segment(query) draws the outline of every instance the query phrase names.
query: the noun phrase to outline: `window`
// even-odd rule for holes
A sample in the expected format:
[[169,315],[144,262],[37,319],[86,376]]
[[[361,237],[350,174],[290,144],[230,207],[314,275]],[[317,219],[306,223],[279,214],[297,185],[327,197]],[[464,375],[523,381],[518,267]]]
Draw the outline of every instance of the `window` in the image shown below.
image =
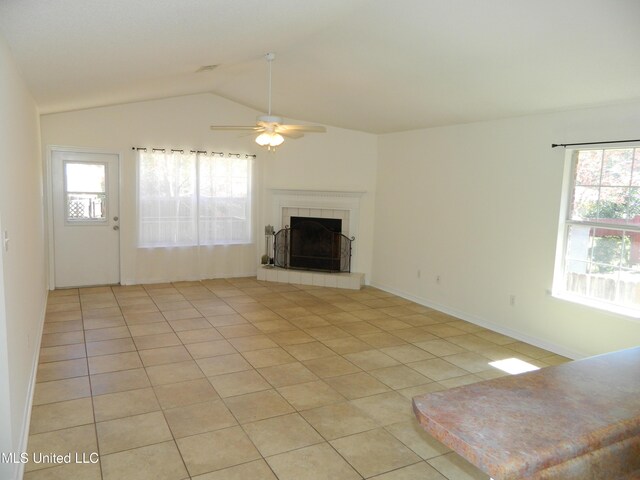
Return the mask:
[[167,153],[157,151],[149,152],[140,151],[138,159],[138,203],[139,247],[166,246],[189,246],[250,243],[252,234],[251,223],[251,182],[252,160],[234,157],[230,158],[213,155],[175,152]]
[[640,316],[640,148],[612,148],[575,150],[571,152],[571,172],[568,184],[566,216],[561,223],[562,254],[556,274],[554,290],[559,295],[612,310]]
[[102,163],[76,162],[64,161],[64,188],[66,215],[66,222],[70,224],[106,222],[106,187],[107,181],[106,164]]

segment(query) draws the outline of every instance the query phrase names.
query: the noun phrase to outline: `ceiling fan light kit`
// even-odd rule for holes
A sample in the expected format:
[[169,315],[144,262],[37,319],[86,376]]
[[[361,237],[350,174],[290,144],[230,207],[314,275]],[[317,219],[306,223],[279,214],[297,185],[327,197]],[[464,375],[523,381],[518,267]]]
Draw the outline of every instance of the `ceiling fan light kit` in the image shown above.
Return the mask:
[[275,149],[285,141],[284,137],[295,139],[303,137],[305,133],[322,133],[326,132],[325,126],[311,125],[291,125],[283,124],[283,118],[271,114],[271,100],[272,90],[271,86],[272,74],[271,64],[275,58],[275,53],[266,53],[265,58],[269,65],[268,100],[268,115],[257,116],[256,126],[211,126],[211,130],[252,130],[258,133],[255,142],[259,145],[265,147],[270,151],[275,151]]
[[268,150],[273,150],[284,142],[284,137],[278,133],[272,132],[265,132],[258,135],[255,140],[258,145],[262,146],[267,147]]

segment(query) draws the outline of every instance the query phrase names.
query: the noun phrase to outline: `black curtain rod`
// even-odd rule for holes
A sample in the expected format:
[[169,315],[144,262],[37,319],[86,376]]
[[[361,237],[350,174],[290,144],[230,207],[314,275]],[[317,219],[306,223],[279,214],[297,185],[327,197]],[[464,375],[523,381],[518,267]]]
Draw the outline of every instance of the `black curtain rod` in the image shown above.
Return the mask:
[[[241,158],[242,154],[245,158],[257,158],[256,154],[247,154],[233,153],[231,152],[227,154],[228,157],[232,157]],[[222,152],[218,152],[212,151],[210,156],[216,156],[223,157],[226,155]],[[137,151],[145,151],[149,150],[145,147],[132,147],[132,150]],[[207,154],[207,151],[199,150],[190,150],[190,153]],[[151,150],[154,152],[166,152],[166,149],[162,148],[152,148]],[[184,153],[184,149],[171,149],[171,152],[175,153],[176,152]]]
[[574,146],[591,145],[608,144],[621,143],[640,142],[640,139],[635,139],[633,140],[621,140],[611,141],[589,142],[580,143],[558,144],[552,144],[551,146],[552,148]]

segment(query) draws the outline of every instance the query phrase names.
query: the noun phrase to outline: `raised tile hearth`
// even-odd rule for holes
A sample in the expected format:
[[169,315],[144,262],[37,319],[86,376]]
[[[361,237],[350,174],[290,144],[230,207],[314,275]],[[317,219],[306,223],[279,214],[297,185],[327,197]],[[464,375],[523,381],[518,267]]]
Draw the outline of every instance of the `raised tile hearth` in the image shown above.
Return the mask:
[[305,271],[279,268],[268,266],[259,266],[257,273],[257,280],[263,281],[285,283],[299,285],[308,285],[356,290],[359,290],[364,284],[364,274],[352,272],[334,273]]

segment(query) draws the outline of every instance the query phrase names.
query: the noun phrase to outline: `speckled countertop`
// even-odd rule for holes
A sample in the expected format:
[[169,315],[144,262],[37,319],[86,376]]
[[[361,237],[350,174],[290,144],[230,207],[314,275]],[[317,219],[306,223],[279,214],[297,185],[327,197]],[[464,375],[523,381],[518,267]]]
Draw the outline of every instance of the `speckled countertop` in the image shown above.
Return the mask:
[[497,480],[505,480],[531,476],[541,470],[575,458],[597,449],[640,435],[640,346],[515,376],[505,377],[413,398],[413,406],[417,419],[430,434]]

